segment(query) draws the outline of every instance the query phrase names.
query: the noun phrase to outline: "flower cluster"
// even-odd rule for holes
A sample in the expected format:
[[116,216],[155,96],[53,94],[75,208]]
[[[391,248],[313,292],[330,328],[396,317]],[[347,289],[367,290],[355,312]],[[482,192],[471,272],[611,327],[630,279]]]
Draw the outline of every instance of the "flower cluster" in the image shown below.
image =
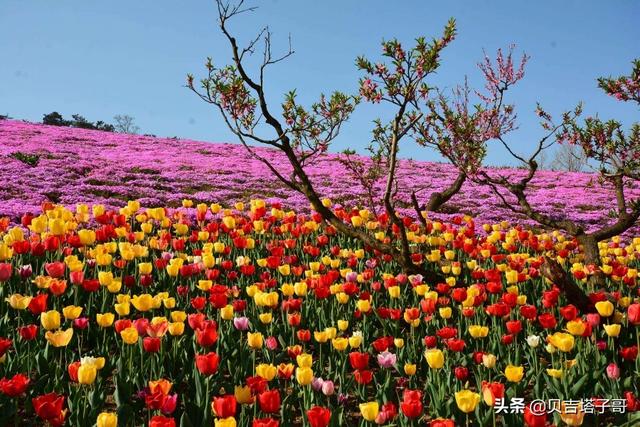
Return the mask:
[[[338,233],[315,213],[298,213],[258,200],[228,208],[183,200],[182,208],[145,208],[136,200],[117,210],[80,204],[73,210],[46,202],[37,215],[23,215],[18,225],[0,221],[0,407],[1,424],[23,424],[34,417],[51,425],[114,426],[123,421],[152,426],[197,425],[234,426],[353,425],[357,424],[454,426],[469,422],[486,426],[495,416],[500,424],[536,426],[563,421],[575,426],[592,416],[563,412],[539,416],[526,407],[523,414],[495,414],[496,399],[523,397],[526,405],[534,399],[626,399],[627,414],[604,413],[599,422],[617,425],[632,421],[640,405],[637,373],[639,368],[640,306],[637,283],[640,239],[614,239],[600,244],[606,287],[597,290],[589,279],[597,267],[585,264],[578,242],[557,233],[538,233],[503,223],[478,225],[468,216],[452,222],[427,221],[426,228],[405,217],[414,262],[444,275],[443,283],[426,283],[420,275],[405,275],[391,258]],[[539,272],[545,255],[554,257],[589,296],[596,311],[583,314]],[[384,215],[375,215],[366,210],[346,210],[324,201],[339,218],[386,241],[393,231]]]

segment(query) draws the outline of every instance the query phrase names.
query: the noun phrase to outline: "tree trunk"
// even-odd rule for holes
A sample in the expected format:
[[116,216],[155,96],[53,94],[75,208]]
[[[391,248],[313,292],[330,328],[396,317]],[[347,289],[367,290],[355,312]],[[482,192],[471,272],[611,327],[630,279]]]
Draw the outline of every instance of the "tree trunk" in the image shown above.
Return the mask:
[[566,270],[555,260],[545,256],[545,262],[541,268],[541,272],[545,277],[551,281],[565,294],[567,301],[577,307],[583,314],[595,312],[595,308],[586,294],[579,285],[572,280]]
[[585,266],[592,265],[596,266],[596,272],[588,279],[590,284],[596,286],[600,286],[604,285],[604,276],[599,268],[601,264],[600,254],[597,240],[592,235],[587,234],[577,236],[577,240],[583,246],[584,262]]
[[466,179],[466,173],[460,171],[455,180],[446,188],[441,192],[436,192],[432,193],[426,206],[425,210],[429,212],[435,212],[437,211],[456,194],[459,192]]

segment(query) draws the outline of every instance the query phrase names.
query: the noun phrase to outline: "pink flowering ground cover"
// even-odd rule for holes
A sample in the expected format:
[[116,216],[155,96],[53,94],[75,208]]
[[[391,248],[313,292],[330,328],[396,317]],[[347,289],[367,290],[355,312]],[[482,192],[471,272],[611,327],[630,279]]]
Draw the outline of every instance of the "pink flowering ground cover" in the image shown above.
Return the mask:
[[[39,211],[41,203],[48,200],[70,206],[80,203],[102,203],[110,207],[120,207],[131,199],[139,199],[144,206],[179,206],[183,198],[196,202],[230,204],[255,198],[282,203],[284,207],[302,211],[308,210],[308,203],[304,197],[284,187],[261,162],[251,157],[241,145],[139,136],[43,125],[10,120],[0,121],[0,215],[17,220],[23,213]],[[533,182],[531,202],[543,212],[559,217],[566,216],[583,223],[588,227],[610,221],[607,213],[614,207],[612,191],[599,187],[593,174],[541,171]],[[460,193],[447,204],[444,213],[430,216],[439,219],[449,219],[454,215],[471,214],[481,223],[507,221],[533,224],[500,205],[498,199],[486,188],[467,182]],[[328,154],[307,170],[321,194],[347,207],[354,206],[364,193],[339,162],[336,154]],[[423,189],[418,193],[425,197],[455,179],[456,170],[447,164],[403,160],[400,166],[398,200],[408,201],[412,189]],[[258,149],[259,153],[285,171],[289,169],[286,159],[277,152],[269,149]],[[40,156],[34,166],[15,158],[18,153]],[[498,172],[517,175],[523,171],[506,169]],[[629,193],[633,198],[640,196],[637,186]],[[408,204],[402,207],[407,214],[415,214]]]

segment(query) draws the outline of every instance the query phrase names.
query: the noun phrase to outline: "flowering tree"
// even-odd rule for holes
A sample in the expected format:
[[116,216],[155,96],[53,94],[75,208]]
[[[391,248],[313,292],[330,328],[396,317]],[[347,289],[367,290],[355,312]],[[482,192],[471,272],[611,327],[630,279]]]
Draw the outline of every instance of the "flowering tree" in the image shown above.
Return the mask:
[[[533,154],[527,158],[516,153],[499,133],[496,138],[516,160],[526,166],[525,174],[518,177],[516,173],[508,175],[478,169],[474,179],[489,186],[507,207],[517,213],[523,214],[546,227],[562,230],[575,237],[583,247],[585,262],[593,272],[593,280],[601,282],[602,276],[598,269],[600,262],[598,243],[624,232],[634,225],[640,216],[640,204],[638,200],[630,200],[625,191],[640,177],[640,124],[636,123],[625,133],[621,123],[615,120],[604,121],[597,117],[588,117],[582,123],[578,120],[582,113],[580,104],[573,111],[565,112],[557,123],[549,114],[538,106],[537,112],[545,133],[537,142]],[[564,212],[554,216],[540,212],[530,198],[527,190],[538,169],[537,157],[555,143],[568,144],[580,148],[590,165],[598,172],[600,185],[615,192],[616,208],[608,213],[614,220],[608,222],[604,216],[599,228],[588,230],[582,225],[570,219]],[[636,60],[631,75],[614,78],[599,78],[599,85],[606,93],[622,101],[640,102],[640,61]],[[495,75],[510,75],[513,67],[507,62],[490,64],[483,70],[488,81]],[[506,197],[502,189],[506,189],[515,202]]]
[[433,147],[445,158],[458,169],[458,177],[444,191],[433,193],[425,206],[420,207],[415,192],[412,196],[414,207],[420,215],[420,210],[435,211],[457,193],[469,175],[474,175],[479,169],[486,155],[486,142],[499,136],[506,135],[515,128],[515,114],[513,106],[504,103],[504,93],[523,78],[527,55],[523,56],[518,67],[514,67],[511,49],[506,57],[498,50],[496,61],[504,72],[496,72],[491,66],[491,62],[488,57],[479,65],[486,78],[485,92],[472,92],[465,79],[464,85],[457,87],[450,98],[442,93],[428,102],[428,114],[414,131],[414,137],[420,145]]
[[[412,49],[406,51],[397,40],[383,42],[383,54],[391,64],[374,63],[362,57],[357,59],[356,66],[366,74],[360,81],[360,98],[337,92],[328,97],[321,95],[319,100],[308,109],[297,102],[295,91],[287,93],[279,115],[267,104],[264,86],[265,72],[268,67],[285,59],[294,52],[291,48],[283,55],[276,57],[272,55],[270,30],[266,27],[244,48],[239,47],[237,40],[229,31],[228,22],[231,18],[255,8],[243,8],[243,1],[231,4],[218,0],[219,24],[232,49],[232,64],[218,69],[209,58],[206,64],[207,74],[197,89],[192,74],[187,77],[187,86],[206,102],[217,107],[227,125],[252,155],[264,163],[278,179],[290,188],[305,195],[313,207],[326,222],[345,235],[360,240],[377,251],[390,255],[408,272],[422,275],[430,282],[442,281],[440,274],[424,268],[415,260],[404,220],[396,212],[394,193],[397,186],[396,174],[399,143],[406,135],[415,133],[427,116],[422,112],[420,102],[425,103],[430,90],[425,80],[438,68],[441,52],[455,36],[455,24],[453,19],[447,24],[441,37],[430,42],[420,37]],[[325,205],[304,168],[326,151],[362,97],[369,102],[386,102],[394,107],[394,116],[388,124],[378,120],[373,131],[374,139],[386,182],[382,204],[385,212],[381,219],[388,222],[393,233],[381,241],[359,227],[343,220]],[[249,143],[265,144],[285,153],[291,167],[289,172],[278,169],[266,158],[255,151]],[[252,77],[246,66],[246,57],[254,53],[257,43],[264,43],[263,57],[256,76]]]

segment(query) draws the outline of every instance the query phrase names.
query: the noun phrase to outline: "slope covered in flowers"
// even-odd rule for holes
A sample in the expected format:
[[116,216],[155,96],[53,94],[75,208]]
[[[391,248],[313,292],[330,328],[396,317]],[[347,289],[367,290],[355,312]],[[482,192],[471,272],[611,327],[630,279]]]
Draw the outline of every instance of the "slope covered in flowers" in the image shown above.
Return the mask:
[[[240,144],[214,144],[188,140],[146,137],[71,128],[56,127],[6,120],[0,122],[0,180],[4,183],[0,188],[0,216],[7,215],[15,219],[26,212],[37,212],[42,202],[47,200],[71,206],[77,203],[102,203],[112,207],[121,207],[126,200],[138,199],[146,206],[177,206],[185,197],[195,201],[222,203],[259,197],[268,201],[282,201],[288,208],[305,211],[309,205],[304,198],[281,185],[261,162],[251,157]],[[591,174],[542,171],[533,183],[532,201],[544,212],[559,216],[568,215],[587,224],[599,224],[611,207],[612,193],[598,187],[594,191]],[[473,214],[479,222],[493,222],[514,219],[511,211],[502,207],[488,189],[467,182],[460,193],[450,201],[440,219],[463,213]],[[336,202],[351,205],[363,191],[350,177],[335,155],[326,155],[308,170],[322,195]],[[411,189],[422,189],[424,197],[450,183],[455,177],[456,170],[447,164],[411,161],[403,161],[400,170],[399,200],[408,200]],[[267,149],[257,149],[259,153],[272,161],[281,170],[288,170],[287,160],[278,153]],[[16,158],[16,153],[39,156],[35,166]],[[516,170],[504,170],[503,173],[522,173]],[[633,196],[640,196],[640,191],[634,189]]]

